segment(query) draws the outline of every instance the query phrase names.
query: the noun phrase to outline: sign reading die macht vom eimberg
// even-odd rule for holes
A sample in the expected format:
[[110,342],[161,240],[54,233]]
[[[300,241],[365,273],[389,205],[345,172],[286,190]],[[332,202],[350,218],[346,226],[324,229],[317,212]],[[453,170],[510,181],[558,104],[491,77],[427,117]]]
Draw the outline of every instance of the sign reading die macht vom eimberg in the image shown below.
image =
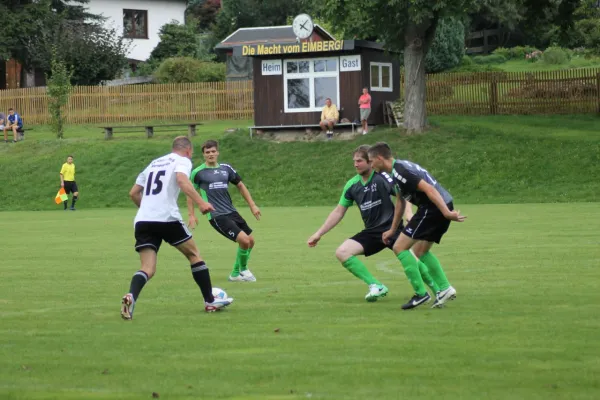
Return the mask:
[[344,40],[336,40],[334,41],[321,41],[284,44],[275,43],[271,44],[266,44],[244,45],[234,48],[234,55],[239,56],[249,56],[272,55],[288,54],[309,53],[328,52],[346,50],[350,50],[349,46],[344,46]]

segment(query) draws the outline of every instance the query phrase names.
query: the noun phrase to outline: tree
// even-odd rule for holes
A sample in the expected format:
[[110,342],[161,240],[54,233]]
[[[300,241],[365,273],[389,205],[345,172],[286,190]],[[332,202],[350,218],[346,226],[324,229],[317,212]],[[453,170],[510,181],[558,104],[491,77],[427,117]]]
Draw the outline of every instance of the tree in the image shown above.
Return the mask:
[[196,22],[198,30],[204,32],[209,30],[216,21],[216,18],[221,8],[221,0],[193,0],[188,6],[186,13],[186,18],[188,21],[192,20]]
[[64,108],[68,102],[72,88],[71,83],[71,77],[72,73],[68,70],[66,63],[58,58],[56,49],[52,49],[51,74],[47,79],[47,93],[49,97],[49,102],[48,107],[51,117],[51,122],[52,130],[56,133],[57,138],[62,139],[64,135]]
[[64,20],[83,21],[100,21],[101,17],[87,12],[85,6],[90,0],[3,0],[0,4],[0,15],[4,16],[0,29],[0,55],[5,58],[14,58],[20,62],[27,68],[31,65],[32,56],[29,51],[31,45],[42,32],[44,27],[56,20],[57,16]]
[[435,34],[434,39],[425,59],[426,72],[435,73],[450,69],[459,65],[465,53],[465,33],[464,24],[460,20],[450,17],[441,19]]
[[405,85],[405,126],[409,131],[420,132],[427,126],[425,103],[426,90],[425,83],[425,58],[433,40],[440,18],[448,17],[462,18],[475,11],[483,9],[488,10],[508,25],[519,19],[521,0],[325,0],[322,12],[333,22],[343,25],[348,35],[353,35],[365,39],[375,38],[384,43],[389,50],[404,51]]
[[176,21],[162,26],[159,31],[160,42],[153,50],[150,56],[149,62],[154,61],[159,62],[172,57],[193,57],[197,51],[198,43],[198,37],[196,33],[195,25],[181,25]]
[[129,48],[129,42],[117,35],[115,29],[108,29],[98,23],[88,23],[80,21],[69,21],[56,14],[55,19],[48,21],[38,34],[29,44],[27,48],[30,55],[30,63],[47,71],[51,71],[52,57],[51,49],[56,48],[57,56],[72,71],[71,82],[75,85],[96,85],[104,81],[113,79],[119,75],[127,65],[126,55]]

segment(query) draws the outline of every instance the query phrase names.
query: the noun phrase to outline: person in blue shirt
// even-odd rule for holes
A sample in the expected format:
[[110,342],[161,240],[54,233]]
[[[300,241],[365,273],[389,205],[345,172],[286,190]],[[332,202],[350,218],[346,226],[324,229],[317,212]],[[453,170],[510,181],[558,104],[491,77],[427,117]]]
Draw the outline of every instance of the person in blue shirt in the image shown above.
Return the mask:
[[16,142],[18,139],[18,133],[23,131],[23,123],[22,119],[20,115],[14,111],[11,107],[8,111],[9,114],[7,118],[7,122],[4,128],[4,141],[8,143],[8,136],[7,131],[12,129],[13,133],[13,142]]

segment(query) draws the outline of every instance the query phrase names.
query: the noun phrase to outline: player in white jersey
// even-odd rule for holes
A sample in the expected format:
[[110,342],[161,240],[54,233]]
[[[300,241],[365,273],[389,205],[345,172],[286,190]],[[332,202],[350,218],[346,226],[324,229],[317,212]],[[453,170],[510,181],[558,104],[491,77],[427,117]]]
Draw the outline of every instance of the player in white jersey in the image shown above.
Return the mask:
[[221,300],[215,299],[212,293],[212,287],[208,268],[201,257],[191,234],[182,220],[177,203],[177,199],[181,190],[197,205],[203,214],[214,211],[213,206],[204,200],[195,190],[189,179],[192,167],[191,159],[193,152],[193,145],[187,137],[181,136],[174,139],[171,153],[152,161],[137,178],[136,182],[129,193],[132,200],[139,208],[134,221],[136,243],[135,248],[140,255],[141,267],[132,277],[129,291],[122,299],[121,314],[123,319],[131,320],[135,304],[141,291],[146,283],[156,273],[157,255],[163,240],[178,249],[189,260],[193,277],[201,291],[205,302],[205,311],[210,312],[217,311],[231,304],[232,298]]

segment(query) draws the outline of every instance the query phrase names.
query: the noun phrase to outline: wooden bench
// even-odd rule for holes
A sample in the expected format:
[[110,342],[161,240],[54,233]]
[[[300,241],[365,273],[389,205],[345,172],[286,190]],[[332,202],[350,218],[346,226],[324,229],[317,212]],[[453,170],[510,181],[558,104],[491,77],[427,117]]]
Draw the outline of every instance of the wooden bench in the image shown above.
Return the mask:
[[122,133],[123,132],[137,132],[138,130],[143,128],[146,133],[147,138],[152,138],[154,133],[155,128],[172,127],[181,127],[185,126],[188,127],[188,137],[196,136],[196,126],[203,124],[199,122],[193,122],[195,123],[181,124],[152,125],[136,126],[107,126],[101,127],[104,131],[106,141],[113,138],[113,131],[116,129],[123,129]]
[[[253,130],[262,129],[295,129],[316,128],[320,128],[320,123],[310,124],[286,125],[281,125],[259,126],[253,126],[249,127],[250,137],[251,139],[253,136]],[[361,125],[353,122],[344,122],[342,123],[336,123],[334,128],[347,126],[351,126],[353,134],[355,130],[355,126]]]

